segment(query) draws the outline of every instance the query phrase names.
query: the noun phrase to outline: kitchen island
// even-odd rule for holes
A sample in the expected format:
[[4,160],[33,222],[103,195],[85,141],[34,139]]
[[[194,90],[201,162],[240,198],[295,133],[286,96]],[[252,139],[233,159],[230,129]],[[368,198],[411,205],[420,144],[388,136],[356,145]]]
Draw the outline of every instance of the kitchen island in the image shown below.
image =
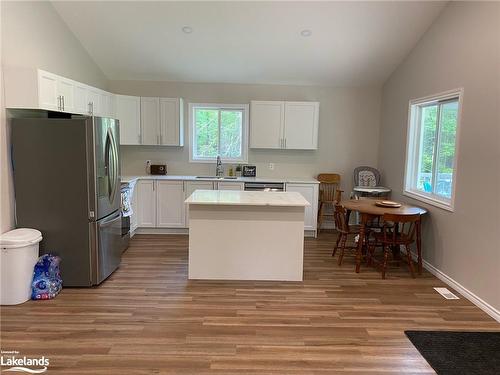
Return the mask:
[[189,279],[269,280],[292,281],[303,281],[303,272],[304,215],[305,209],[310,204],[299,192],[274,192],[252,191],[196,190],[185,201],[189,208]]

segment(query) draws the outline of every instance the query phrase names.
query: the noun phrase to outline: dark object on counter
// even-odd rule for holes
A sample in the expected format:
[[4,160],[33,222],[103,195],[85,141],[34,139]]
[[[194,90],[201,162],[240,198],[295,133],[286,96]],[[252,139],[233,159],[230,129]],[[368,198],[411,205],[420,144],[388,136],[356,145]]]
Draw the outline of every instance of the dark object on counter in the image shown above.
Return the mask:
[[167,173],[167,167],[164,163],[163,165],[151,165],[150,168],[150,174],[153,175],[166,175]]
[[242,171],[242,176],[245,177],[256,177],[256,166],[248,165],[244,165]]

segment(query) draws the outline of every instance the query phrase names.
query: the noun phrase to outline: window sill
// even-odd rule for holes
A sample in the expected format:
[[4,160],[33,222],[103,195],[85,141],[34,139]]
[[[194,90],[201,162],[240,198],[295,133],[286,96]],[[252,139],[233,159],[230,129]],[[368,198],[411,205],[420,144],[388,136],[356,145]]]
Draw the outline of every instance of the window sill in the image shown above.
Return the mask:
[[414,191],[404,190],[403,195],[414,199],[420,201],[447,211],[454,212],[454,208],[453,201],[448,202],[440,200],[428,195]]

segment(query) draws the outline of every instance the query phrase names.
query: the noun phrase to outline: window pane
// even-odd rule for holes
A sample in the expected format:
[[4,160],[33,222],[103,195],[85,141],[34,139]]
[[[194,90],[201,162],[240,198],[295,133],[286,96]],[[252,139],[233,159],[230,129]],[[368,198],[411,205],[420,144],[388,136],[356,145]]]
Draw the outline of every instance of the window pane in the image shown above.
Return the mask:
[[221,125],[220,148],[220,154],[222,158],[231,159],[241,158],[242,154],[242,140],[243,116],[242,111],[221,110]]
[[440,130],[438,150],[438,159],[436,183],[436,194],[440,195],[447,198],[451,198],[452,188],[452,182],[454,167],[456,134],[458,107],[458,101],[443,103],[441,106]]
[[216,157],[218,153],[218,109],[195,109],[195,137],[194,146],[194,158],[203,158]]
[[433,190],[433,184],[432,175],[434,160],[434,150],[436,139],[437,115],[437,105],[433,105],[431,106],[426,106],[421,108],[420,128],[421,130],[419,159],[418,162],[417,189],[431,193]]

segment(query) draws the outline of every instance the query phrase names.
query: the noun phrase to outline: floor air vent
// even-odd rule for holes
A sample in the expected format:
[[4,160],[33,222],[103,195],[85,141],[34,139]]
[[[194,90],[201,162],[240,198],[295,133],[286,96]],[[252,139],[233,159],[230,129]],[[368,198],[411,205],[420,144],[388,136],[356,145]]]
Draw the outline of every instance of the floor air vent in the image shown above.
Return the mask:
[[441,287],[434,287],[435,290],[445,298],[448,299],[459,299],[459,297],[454,294],[449,290],[447,288]]

